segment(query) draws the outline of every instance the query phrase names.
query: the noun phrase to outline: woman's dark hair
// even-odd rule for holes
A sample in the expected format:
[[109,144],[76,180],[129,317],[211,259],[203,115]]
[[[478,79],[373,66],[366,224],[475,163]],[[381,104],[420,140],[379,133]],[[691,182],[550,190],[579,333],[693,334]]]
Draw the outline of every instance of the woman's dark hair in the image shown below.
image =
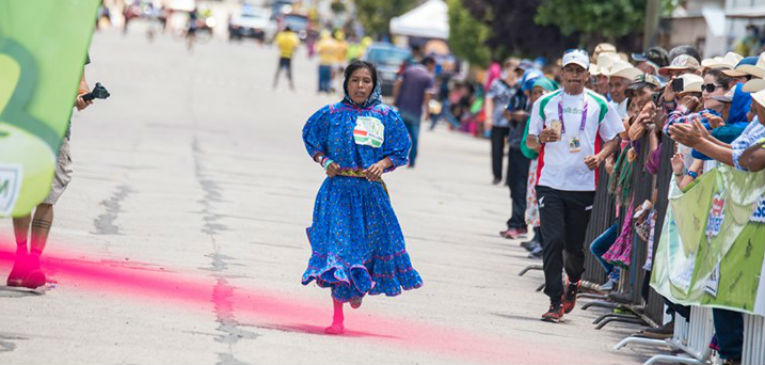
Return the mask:
[[723,73],[722,74],[722,69],[708,69],[704,71],[703,76],[711,75],[715,78],[715,82],[720,85],[726,90],[729,90],[732,79],[727,76]]
[[373,91],[376,87],[378,82],[378,76],[376,68],[372,63],[365,61],[357,60],[350,63],[345,69],[343,86],[345,94],[348,94],[347,86],[350,78],[353,73],[357,70],[363,68],[368,69],[372,76],[373,84]]

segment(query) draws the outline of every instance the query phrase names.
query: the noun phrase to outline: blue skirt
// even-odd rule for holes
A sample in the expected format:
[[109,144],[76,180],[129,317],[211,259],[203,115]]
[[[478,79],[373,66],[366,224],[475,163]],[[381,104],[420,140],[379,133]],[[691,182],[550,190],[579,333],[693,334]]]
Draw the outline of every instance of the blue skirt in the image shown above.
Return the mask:
[[422,279],[412,265],[406,249],[403,235],[387,194],[381,183],[355,177],[335,176],[324,181],[318,193],[315,203],[312,226],[306,229],[313,253],[301,280],[304,286],[315,280],[318,286],[332,288],[333,299],[343,302],[369,294],[374,295],[383,293],[391,297],[401,293],[401,289],[409,290],[422,286]]

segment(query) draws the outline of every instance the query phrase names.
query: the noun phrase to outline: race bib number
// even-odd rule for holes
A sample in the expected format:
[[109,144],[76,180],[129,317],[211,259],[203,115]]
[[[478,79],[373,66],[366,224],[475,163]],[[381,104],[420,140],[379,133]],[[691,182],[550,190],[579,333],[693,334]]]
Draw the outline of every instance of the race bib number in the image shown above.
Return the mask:
[[353,131],[353,135],[355,143],[361,145],[367,145],[377,149],[382,146],[384,139],[384,126],[380,120],[376,118],[367,116],[359,116],[356,121],[356,125]]
[[0,215],[10,215],[14,207],[19,194],[22,177],[22,166],[15,164],[0,164]]

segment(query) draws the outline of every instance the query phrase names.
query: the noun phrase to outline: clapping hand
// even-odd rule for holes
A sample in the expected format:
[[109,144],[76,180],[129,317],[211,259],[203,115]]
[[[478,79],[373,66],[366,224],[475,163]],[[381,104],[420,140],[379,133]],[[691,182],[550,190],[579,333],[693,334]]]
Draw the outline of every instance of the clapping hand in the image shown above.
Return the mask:
[[679,153],[675,153],[672,158],[671,160],[671,164],[674,175],[679,175],[683,174],[684,168],[685,168],[684,157],[683,155]]
[[726,124],[722,118],[723,117],[718,116],[705,112],[701,115],[706,119],[707,119],[711,128],[715,129]]

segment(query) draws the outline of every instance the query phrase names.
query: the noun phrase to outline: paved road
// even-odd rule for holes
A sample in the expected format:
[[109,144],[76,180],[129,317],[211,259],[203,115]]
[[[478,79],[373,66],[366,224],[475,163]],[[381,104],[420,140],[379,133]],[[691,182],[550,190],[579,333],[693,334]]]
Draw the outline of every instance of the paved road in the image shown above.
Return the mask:
[[[637,362],[643,356],[630,351],[614,352],[609,348],[630,329],[617,327],[597,332],[590,323],[596,314],[576,310],[564,324],[554,325],[537,320],[548,303],[534,288],[541,282],[541,271],[518,277],[516,272],[532,262],[517,243],[496,236],[510,210],[507,189],[490,185],[488,143],[442,129],[423,132],[417,169],[400,169],[386,178],[414,263],[426,282],[424,287],[396,298],[368,297],[360,310],[347,313],[348,336],[334,337],[319,334],[332,315],[329,293],[314,286],[303,287],[299,281],[310,253],[304,230],[310,222],[314,196],[323,178],[322,170],[306,156],[300,136],[302,124],[313,111],[337,98],[316,95],[315,65],[301,54],[296,61],[297,92],[288,91],[285,83],[272,92],[271,79],[276,60],[275,50],[250,44],[229,44],[222,41],[201,45],[191,57],[182,43],[162,36],[150,44],[138,31],[125,36],[109,31],[94,35],[87,75],[91,83],[102,81],[113,97],[73,116],[72,139],[75,178],[58,206],[47,257],[57,258],[49,264],[59,287],[40,295],[0,288],[0,364],[148,364],[173,363],[238,365],[269,363],[555,363],[608,364]],[[0,236],[11,237],[10,221],[0,221]]]

